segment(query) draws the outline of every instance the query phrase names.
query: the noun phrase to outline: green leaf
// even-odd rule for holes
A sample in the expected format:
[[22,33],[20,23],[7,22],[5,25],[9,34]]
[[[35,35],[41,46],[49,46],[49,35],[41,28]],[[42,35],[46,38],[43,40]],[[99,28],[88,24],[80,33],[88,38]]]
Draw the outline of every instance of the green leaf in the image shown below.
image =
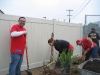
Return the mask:
[[73,49],[72,51],[68,50],[68,53],[66,53],[66,49],[65,48],[61,54],[60,53],[60,58],[59,58],[61,62],[63,68],[66,69],[68,64],[72,65],[71,64],[78,58],[78,55],[71,56],[73,55]]

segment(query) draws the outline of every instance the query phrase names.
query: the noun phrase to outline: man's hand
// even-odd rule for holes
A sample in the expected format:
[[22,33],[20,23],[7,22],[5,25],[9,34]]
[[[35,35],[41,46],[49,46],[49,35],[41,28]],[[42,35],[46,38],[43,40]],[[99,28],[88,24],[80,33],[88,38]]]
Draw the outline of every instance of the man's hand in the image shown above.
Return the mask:
[[78,60],[78,64],[81,60],[82,62],[82,60],[81,56]]
[[23,31],[25,35],[26,33],[27,35],[27,31]]
[[25,44],[25,49],[28,50],[28,46],[26,45]]

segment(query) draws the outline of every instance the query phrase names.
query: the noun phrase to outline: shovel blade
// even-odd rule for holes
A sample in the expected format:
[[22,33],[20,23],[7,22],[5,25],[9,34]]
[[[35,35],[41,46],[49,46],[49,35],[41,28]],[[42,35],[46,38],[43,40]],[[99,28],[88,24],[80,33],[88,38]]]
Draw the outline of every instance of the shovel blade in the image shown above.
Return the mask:
[[26,71],[28,75],[32,75],[32,73],[30,71],[26,70],[24,71]]
[[77,65],[79,64],[79,62],[75,62],[72,64]]

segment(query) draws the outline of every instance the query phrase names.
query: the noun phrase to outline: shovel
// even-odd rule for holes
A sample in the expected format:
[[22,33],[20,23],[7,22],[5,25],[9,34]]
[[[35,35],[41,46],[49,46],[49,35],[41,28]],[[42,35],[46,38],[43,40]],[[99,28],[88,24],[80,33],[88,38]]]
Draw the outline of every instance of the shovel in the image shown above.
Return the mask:
[[53,60],[53,56],[51,54],[50,58],[50,62],[54,61]]
[[[49,64],[45,65],[44,61],[43,63],[44,71],[47,75],[46,68],[48,68],[50,69],[50,66],[54,64],[55,63],[57,62],[55,61],[50,62]],[[56,66],[53,66],[53,70],[55,67]]]
[[29,67],[28,56],[28,50],[26,50],[26,56],[27,66],[27,70],[24,71],[26,71],[28,75],[32,75],[33,74],[29,71]]
[[[50,58],[50,62],[54,61],[53,60],[53,55],[51,55]],[[54,33],[52,31],[51,38],[54,38]],[[52,49],[50,50],[53,50],[53,47],[51,47]]]
[[[81,59],[91,50],[86,51],[83,55],[82,55],[80,59]],[[75,62],[72,64],[76,65],[80,63],[79,60],[78,62]]]

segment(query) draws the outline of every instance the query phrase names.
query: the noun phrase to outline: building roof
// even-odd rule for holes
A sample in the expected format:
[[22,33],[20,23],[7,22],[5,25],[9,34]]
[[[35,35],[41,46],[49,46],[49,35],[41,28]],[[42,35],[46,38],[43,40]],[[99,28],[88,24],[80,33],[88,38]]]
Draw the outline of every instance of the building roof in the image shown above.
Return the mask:
[[5,14],[1,9],[0,12],[2,12],[2,14]]

